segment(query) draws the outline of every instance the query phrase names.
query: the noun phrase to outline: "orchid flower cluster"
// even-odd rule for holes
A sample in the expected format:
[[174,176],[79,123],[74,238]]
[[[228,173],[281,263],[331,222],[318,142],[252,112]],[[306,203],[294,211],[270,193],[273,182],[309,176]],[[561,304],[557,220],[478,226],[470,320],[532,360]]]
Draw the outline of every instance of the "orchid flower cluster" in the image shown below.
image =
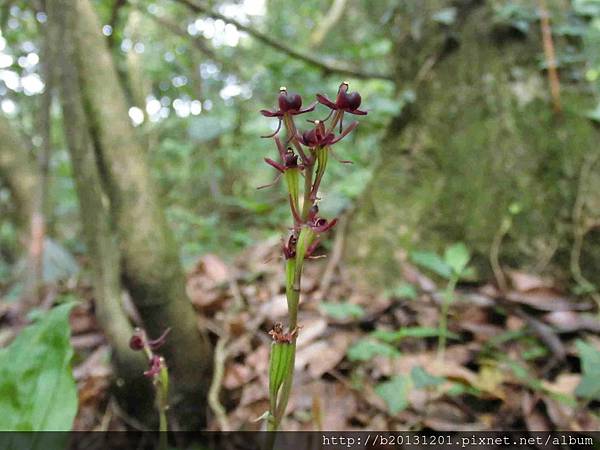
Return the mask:
[[[327,166],[330,155],[344,163],[350,163],[336,158],[333,147],[356,128],[359,123],[353,122],[344,128],[344,118],[345,114],[364,115],[368,113],[360,109],[361,97],[358,92],[349,92],[349,83],[343,82],[339,87],[335,102],[321,94],[316,94],[317,101],[304,108],[301,95],[287,91],[285,87],[280,88],[277,111],[260,110],[264,116],[278,119],[277,130],[264,138],[273,138],[279,155],[279,162],[266,157],[265,161],[279,172],[274,182],[263,187],[273,186],[282,176],[286,184],[293,225],[282,246],[286,275],[286,295],[288,307],[288,332],[284,331],[282,324],[276,324],[270,334],[273,339],[270,361],[270,407],[267,416],[267,429],[277,431],[284,415],[292,386],[296,344],[299,329],[297,320],[302,270],[305,259],[312,257],[320,242],[321,235],[335,226],[337,219],[328,220],[320,216],[318,205],[320,188]],[[296,116],[313,111],[318,102],[331,110],[325,119],[309,121],[313,126],[304,132],[299,131],[294,121]],[[300,178],[304,178],[302,194],[300,188]],[[285,137],[279,137],[285,128]]]

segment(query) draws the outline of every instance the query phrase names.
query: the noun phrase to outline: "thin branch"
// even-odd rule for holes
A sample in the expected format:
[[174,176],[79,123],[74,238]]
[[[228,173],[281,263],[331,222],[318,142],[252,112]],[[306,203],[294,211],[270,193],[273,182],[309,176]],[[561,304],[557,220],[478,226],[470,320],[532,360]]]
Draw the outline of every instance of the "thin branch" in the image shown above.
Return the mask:
[[379,79],[393,81],[393,77],[389,74],[371,73],[352,69],[335,62],[328,63],[310,55],[305,54],[296,50],[265,34],[249,26],[244,25],[234,19],[225,16],[212,10],[206,6],[197,3],[193,0],[175,0],[186,6],[195,13],[205,14],[215,19],[220,19],[235,26],[240,30],[245,32],[261,42],[273,48],[294,58],[321,69],[326,73],[334,73],[360,79]]
[[548,71],[548,78],[550,86],[550,90],[553,102],[553,109],[556,114],[560,114],[562,110],[560,95],[560,84],[557,69],[557,65],[555,51],[549,17],[549,12],[547,8],[545,0],[538,0],[539,10],[544,50]]
[[193,36],[191,36],[184,30],[175,23],[163,17],[158,16],[149,12],[146,8],[141,7],[135,3],[134,7],[151,19],[159,25],[167,29],[172,33],[183,38],[190,39],[195,48],[213,60],[218,61],[218,59],[214,52],[203,40]]
[[113,48],[114,42],[114,37],[116,33],[117,24],[119,17],[119,12],[126,4],[128,0],[115,0],[112,7],[111,12],[110,18],[108,23],[111,28],[112,32],[108,37],[109,46]]
[[315,31],[311,37],[310,42],[311,47],[315,48],[321,45],[330,31],[341,19],[345,10],[347,0],[333,0],[333,3],[323,19],[316,28]]

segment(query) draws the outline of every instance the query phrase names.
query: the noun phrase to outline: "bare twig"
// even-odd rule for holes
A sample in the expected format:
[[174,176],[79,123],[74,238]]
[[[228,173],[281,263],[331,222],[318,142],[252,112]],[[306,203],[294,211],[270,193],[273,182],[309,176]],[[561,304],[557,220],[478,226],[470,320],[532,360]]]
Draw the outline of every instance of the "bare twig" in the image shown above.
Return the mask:
[[548,11],[545,0],[538,0],[539,10],[544,50],[548,71],[548,78],[550,86],[550,90],[553,102],[553,111],[558,114],[561,113],[562,109],[560,97],[560,84],[557,71],[557,64]]
[[319,23],[311,37],[310,42],[311,47],[316,47],[320,46],[329,32],[341,19],[345,10],[347,0],[333,0],[332,4],[322,21]]
[[201,38],[189,35],[186,31],[173,22],[163,17],[161,17],[149,12],[146,8],[141,7],[137,4],[133,4],[134,7],[161,26],[165,28],[174,34],[186,39],[190,40],[195,48],[210,58],[216,60],[218,60],[213,50],[208,46],[203,38]]
[[230,431],[230,426],[225,409],[221,403],[219,398],[224,372],[225,363],[227,358],[227,352],[226,345],[229,339],[229,333],[224,333],[218,340],[214,352],[214,367],[213,376],[208,395],[208,403],[215,415],[220,427],[220,431]]
[[280,41],[265,34],[253,28],[212,10],[208,7],[191,0],[175,0],[189,8],[196,13],[201,13],[234,25],[238,29],[247,33],[251,36],[263,43],[273,48],[294,58],[321,69],[326,73],[334,73],[360,79],[379,79],[393,81],[393,77],[389,74],[374,73],[357,70],[347,67],[337,62],[326,62],[313,56],[298,51],[284,44]]
[[511,219],[508,217],[504,217],[498,230],[494,236],[490,250],[490,264],[499,288],[502,293],[506,292],[507,286],[506,278],[503,272],[499,259],[500,246],[504,237],[511,227]]

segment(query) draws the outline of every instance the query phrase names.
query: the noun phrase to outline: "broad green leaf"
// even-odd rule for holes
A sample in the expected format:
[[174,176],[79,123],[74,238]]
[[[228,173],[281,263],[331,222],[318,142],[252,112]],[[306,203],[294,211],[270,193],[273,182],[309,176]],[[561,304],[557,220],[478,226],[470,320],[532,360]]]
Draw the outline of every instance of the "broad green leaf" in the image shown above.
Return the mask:
[[411,377],[406,375],[398,375],[385,382],[378,384],[375,388],[375,392],[384,399],[390,413],[394,415],[405,409],[408,405],[408,394],[413,385]]
[[351,346],[348,350],[347,354],[350,361],[367,361],[378,355],[389,357],[399,356],[400,352],[395,348],[389,344],[370,339],[361,339]]
[[320,305],[321,310],[327,315],[337,320],[343,320],[351,318],[359,318],[364,315],[364,311],[362,307],[358,305],[354,304],[346,303],[329,303],[325,302]]
[[464,243],[457,243],[445,249],[444,259],[445,263],[451,268],[454,274],[459,275],[463,272],[467,265],[470,259],[469,251],[468,250]]
[[576,345],[581,360],[582,376],[581,380],[575,391],[577,396],[589,399],[600,399],[600,351],[591,345],[581,340],[577,340]]
[[411,253],[411,260],[416,264],[435,273],[440,276],[444,278],[449,279],[452,275],[452,268],[434,252],[426,251],[415,251]]
[[73,352],[70,341],[69,313],[74,304],[68,303],[53,308],[41,319],[23,330],[8,347],[0,350],[0,430],[37,431],[70,431],[77,409],[77,391],[71,368]]
[[421,389],[436,386],[444,382],[445,378],[437,376],[432,375],[420,366],[412,368],[411,374],[412,380],[416,388]]

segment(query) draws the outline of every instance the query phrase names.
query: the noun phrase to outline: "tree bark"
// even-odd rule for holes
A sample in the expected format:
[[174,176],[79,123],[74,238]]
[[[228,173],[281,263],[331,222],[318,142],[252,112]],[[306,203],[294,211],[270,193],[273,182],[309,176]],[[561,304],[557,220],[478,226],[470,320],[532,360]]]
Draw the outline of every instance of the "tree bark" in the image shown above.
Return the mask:
[[[351,265],[367,274],[370,285],[382,290],[400,281],[399,263],[408,251],[415,249],[441,250],[453,241],[464,241],[475,253],[475,263],[486,276],[490,249],[504,218],[510,216],[509,205],[518,204],[522,211],[513,217],[512,225],[499,250],[502,264],[540,271],[551,261],[553,268],[567,269],[572,236],[572,211],[577,193],[577,180],[586,154],[596,151],[598,137],[592,125],[579,113],[589,107],[589,96],[577,85],[564,83],[562,94],[565,107],[561,119],[553,113],[548,86],[536,62],[542,50],[541,37],[534,22],[527,36],[507,27],[494,26],[493,2],[471,2],[466,15],[459,11],[458,24],[453,33],[452,52],[443,52],[426,72],[414,73],[410,67],[424,68],[429,55],[437,55],[429,44],[398,43],[397,51],[397,87],[415,86],[416,101],[392,121],[380,151],[380,162],[367,189],[358,203],[350,228],[346,257]],[[422,16],[426,27],[438,26],[437,32],[429,31],[422,36],[444,34],[441,26]]]
[[8,120],[0,114],[0,177],[9,189],[14,207],[14,213],[19,226],[26,231],[29,227],[30,219],[34,210],[35,200],[35,192],[39,179],[39,174],[36,169],[36,164],[27,147],[22,140],[12,128]]
[[72,164],[82,223],[84,240],[89,254],[93,276],[94,298],[96,316],[113,350],[113,358],[118,378],[116,383],[118,398],[124,401],[126,407],[135,402],[141,413],[143,403],[152,410],[152,402],[147,400],[151,395],[150,386],[142,372],[148,368],[143,354],[129,349],[129,340],[133,333],[133,329],[121,305],[122,292],[120,278],[120,255],[111,224],[109,202],[102,189],[101,177],[98,169],[94,148],[80,94],[80,87],[76,69],[70,62],[74,53],[73,24],[66,22],[71,16],[60,13],[58,2],[48,2],[49,29],[46,37],[55,50],[56,72],[56,79],[59,84],[65,134]]
[[198,329],[194,312],[185,292],[185,278],[179,259],[177,247],[167,223],[157,190],[151,177],[144,149],[129,121],[126,100],[105,40],[100,32],[101,27],[89,0],[55,0],[65,15],[71,16],[74,29],[74,57],[68,62],[76,67],[88,128],[95,146],[96,160],[108,196],[121,251],[123,278],[150,336],[157,336],[170,326],[172,329],[163,351],[173,377],[173,388],[180,394],[173,407],[193,412],[179,415],[196,425],[204,420],[202,403],[208,388],[212,360],[210,346],[207,339]]

